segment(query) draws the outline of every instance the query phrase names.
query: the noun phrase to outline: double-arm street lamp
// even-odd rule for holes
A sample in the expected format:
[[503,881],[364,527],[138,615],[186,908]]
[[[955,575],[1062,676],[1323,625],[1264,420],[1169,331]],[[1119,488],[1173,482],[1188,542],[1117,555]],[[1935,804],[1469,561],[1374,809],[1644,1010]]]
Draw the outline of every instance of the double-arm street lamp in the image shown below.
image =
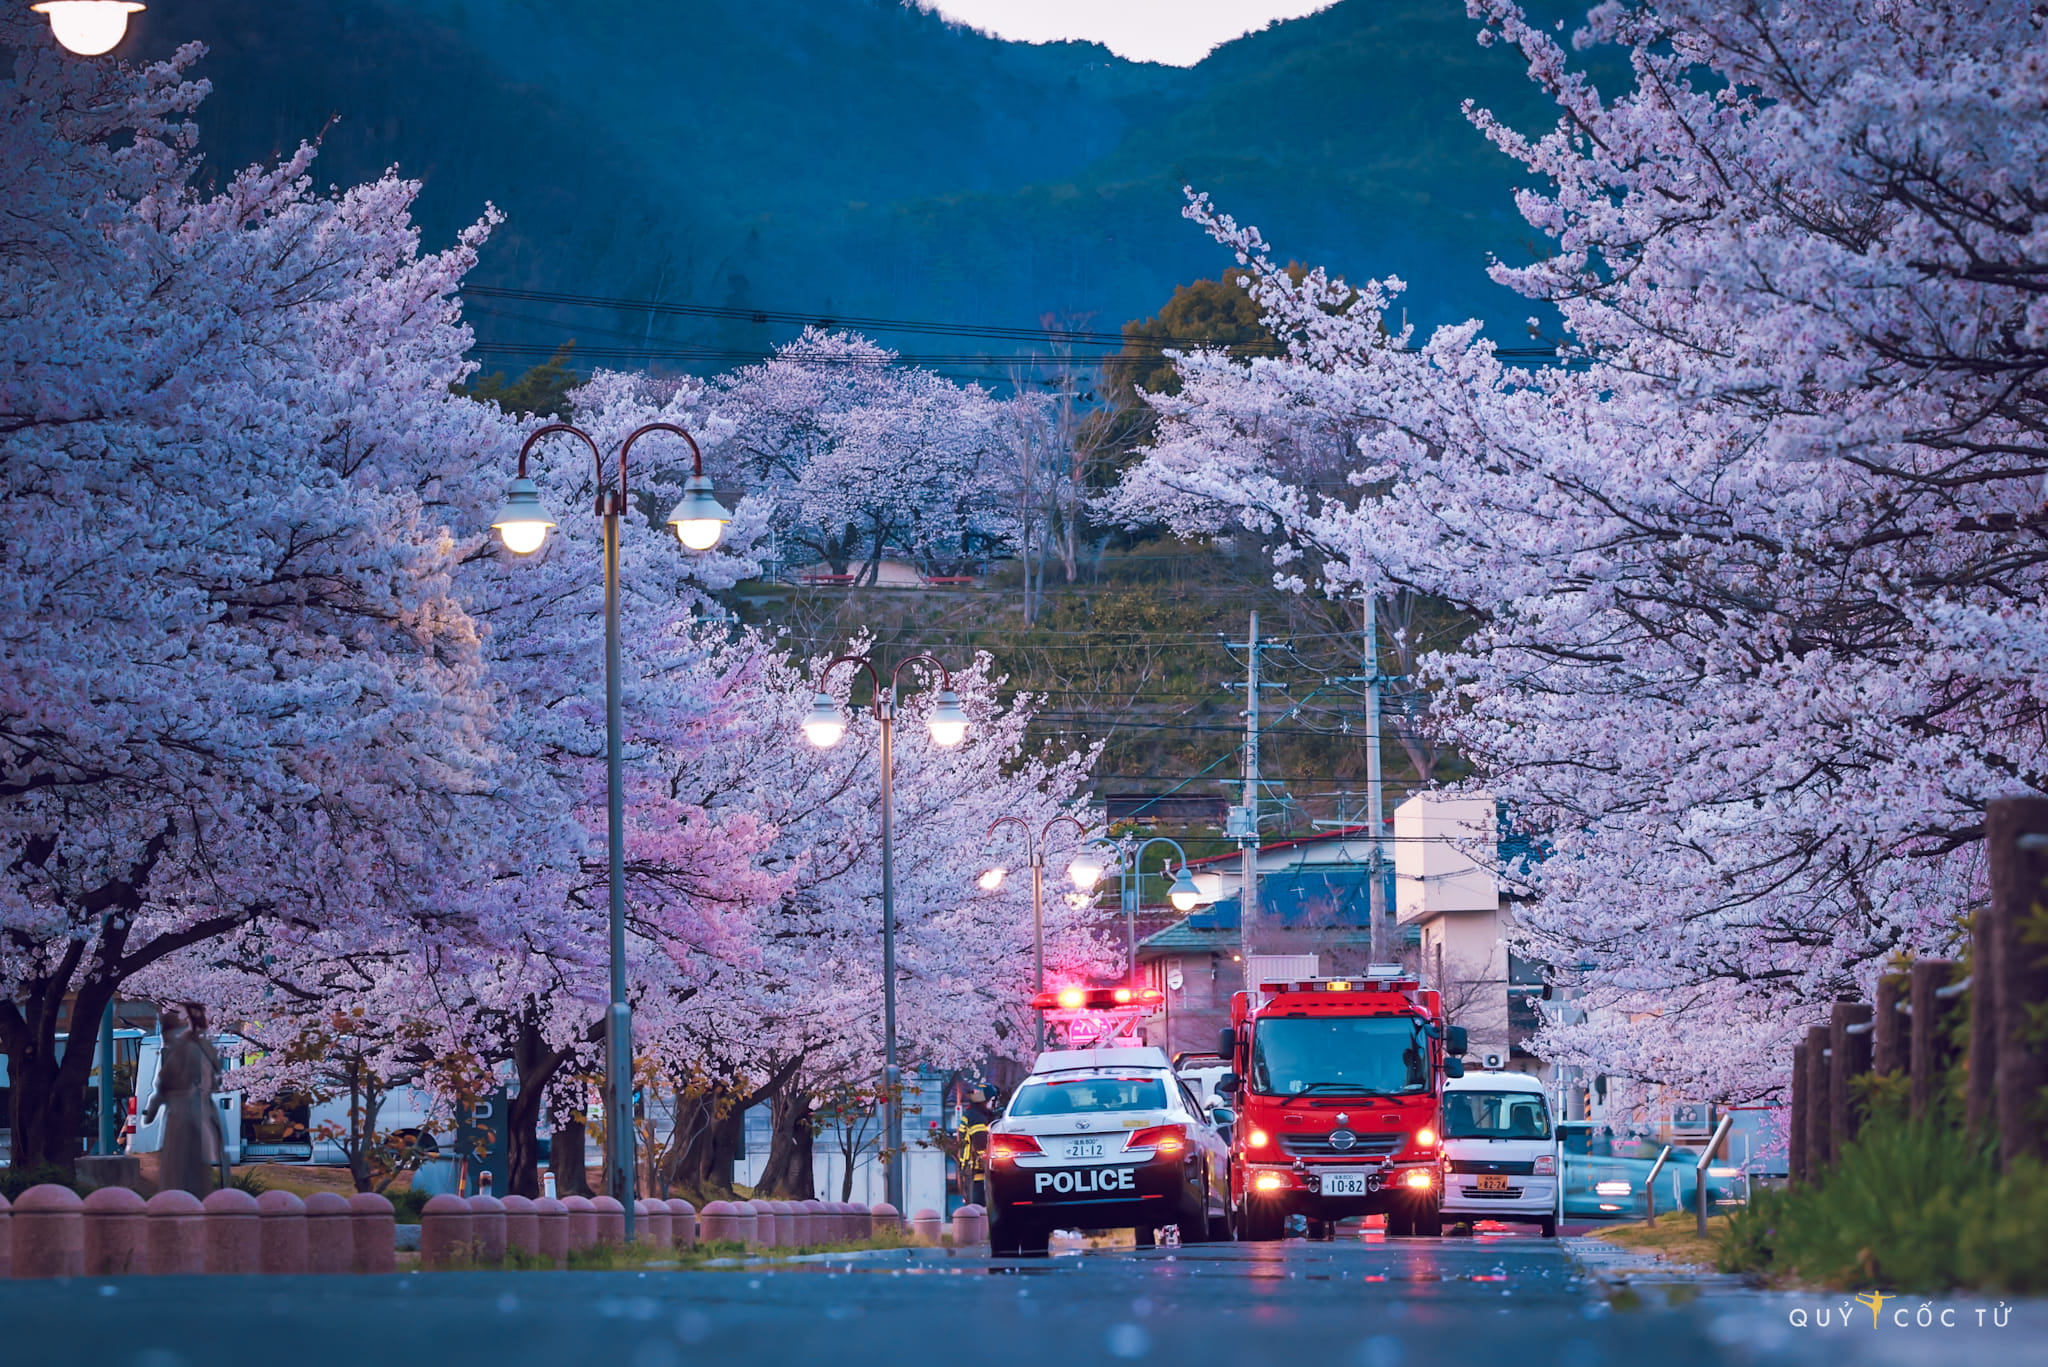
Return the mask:
[[[1012,823],[1024,833],[1027,858],[1031,870],[1034,941],[1034,994],[1045,991],[1043,903],[1043,879],[1045,850],[1051,831],[1062,822],[1072,825],[1078,836],[1087,839],[1088,829],[1075,817],[1062,813],[1050,818],[1037,832],[1021,817],[1010,815],[999,817],[989,826],[985,839],[992,843],[997,829]],[[1079,890],[1091,891],[1102,875],[1104,865],[1085,847],[1069,865],[1068,873]],[[1003,865],[993,865],[979,877],[979,885],[989,892],[999,888],[1007,872]],[[1042,1051],[1045,1044],[1045,1022],[1042,1008],[1037,1017],[1037,1048]]]
[[634,429],[619,446],[617,488],[607,488],[604,456],[595,438],[569,423],[550,423],[534,431],[520,447],[516,476],[492,525],[510,551],[523,556],[539,550],[553,525],[527,469],[529,454],[542,439],[557,434],[576,437],[589,449],[596,461],[596,506],[603,530],[608,865],[611,999],[607,1019],[607,1186],[624,1207],[625,1239],[634,1239],[635,1144],[632,1123],[632,1028],[626,981],[619,599],[620,521],[627,508],[627,455],[641,437],[657,432],[681,436],[693,454],[693,475],[685,482],[683,498],[667,519],[685,548],[702,551],[715,547],[732,515],[715,500],[696,440],[681,426],[658,421]]
[[1145,851],[1155,844],[1167,844],[1179,857],[1178,869],[1166,895],[1176,911],[1186,912],[1214,900],[1190,874],[1188,857],[1178,841],[1166,836],[1152,836],[1139,843],[1128,837],[1113,844],[1118,856],[1121,909],[1125,917],[1128,964],[1127,972],[1134,984],[1137,967],[1136,911],[1142,896],[1142,862]]
[[948,748],[961,744],[969,724],[953,689],[950,674],[936,658],[924,653],[900,661],[892,672],[885,694],[880,673],[868,658],[844,655],[831,661],[819,677],[819,690],[802,728],[812,744],[829,749],[843,739],[847,723],[845,714],[826,689],[832,671],[842,665],[854,665],[868,674],[873,691],[873,713],[880,726],[884,1023],[884,1093],[885,1191],[887,1201],[901,1211],[905,1208],[901,1161],[903,1140],[897,1043],[895,923],[893,892],[893,730],[903,672],[909,665],[923,663],[938,673],[940,689],[928,722],[933,743]]

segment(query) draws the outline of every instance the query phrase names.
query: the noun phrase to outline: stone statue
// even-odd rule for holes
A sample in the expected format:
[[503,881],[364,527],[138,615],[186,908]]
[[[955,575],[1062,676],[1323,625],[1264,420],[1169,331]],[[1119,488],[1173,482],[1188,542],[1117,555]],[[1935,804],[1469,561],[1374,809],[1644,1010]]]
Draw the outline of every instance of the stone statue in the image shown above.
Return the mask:
[[198,1002],[168,1004],[162,1009],[163,1041],[155,1088],[143,1117],[144,1124],[153,1121],[160,1110],[165,1113],[158,1181],[160,1190],[180,1189],[202,1198],[214,1189],[215,1171],[224,1187],[229,1180],[219,1116],[213,1100],[221,1063],[206,1035],[205,1009]]

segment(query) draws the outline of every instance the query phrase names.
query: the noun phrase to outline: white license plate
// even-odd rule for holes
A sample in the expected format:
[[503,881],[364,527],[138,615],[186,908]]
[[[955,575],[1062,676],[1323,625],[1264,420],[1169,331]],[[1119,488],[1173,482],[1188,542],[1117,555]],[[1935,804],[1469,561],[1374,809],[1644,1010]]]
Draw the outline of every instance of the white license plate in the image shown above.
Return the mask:
[[1368,1194],[1368,1179],[1365,1173],[1324,1173],[1321,1178],[1321,1193],[1327,1196],[1364,1196]]
[[1103,1141],[1099,1139],[1072,1139],[1067,1142],[1064,1156],[1069,1159],[1091,1159],[1105,1157],[1105,1149]]

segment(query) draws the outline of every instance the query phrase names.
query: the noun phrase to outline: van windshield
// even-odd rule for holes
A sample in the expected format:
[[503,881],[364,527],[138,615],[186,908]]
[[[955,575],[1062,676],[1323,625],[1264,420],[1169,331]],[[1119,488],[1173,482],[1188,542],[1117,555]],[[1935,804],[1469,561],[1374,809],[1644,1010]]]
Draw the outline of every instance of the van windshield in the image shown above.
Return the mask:
[[1542,1094],[1519,1091],[1512,1092],[1457,1090],[1446,1092],[1443,1098],[1443,1131],[1445,1139],[1549,1139],[1552,1126],[1546,1104]]
[[1028,1082],[1019,1087],[1008,1109],[1007,1116],[1039,1116],[1136,1110],[1158,1110],[1167,1107],[1166,1087],[1160,1078],[1159,1077],[1094,1077]]
[[1403,1016],[1272,1018],[1258,1022],[1251,1055],[1251,1084],[1254,1091],[1271,1095],[1392,1095],[1428,1090],[1427,1041],[1416,1018]]

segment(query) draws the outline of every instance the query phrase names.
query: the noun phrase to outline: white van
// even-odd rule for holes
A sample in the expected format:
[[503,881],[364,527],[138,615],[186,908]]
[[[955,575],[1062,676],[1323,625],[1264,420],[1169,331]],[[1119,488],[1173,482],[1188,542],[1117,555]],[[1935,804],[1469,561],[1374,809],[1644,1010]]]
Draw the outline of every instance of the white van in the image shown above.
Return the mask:
[[1541,1082],[1514,1072],[1475,1071],[1444,1083],[1442,1144],[1447,1167],[1441,1213],[1446,1223],[1481,1219],[1536,1224],[1544,1237],[1555,1237],[1558,1220],[1558,1150],[1555,1129]]

